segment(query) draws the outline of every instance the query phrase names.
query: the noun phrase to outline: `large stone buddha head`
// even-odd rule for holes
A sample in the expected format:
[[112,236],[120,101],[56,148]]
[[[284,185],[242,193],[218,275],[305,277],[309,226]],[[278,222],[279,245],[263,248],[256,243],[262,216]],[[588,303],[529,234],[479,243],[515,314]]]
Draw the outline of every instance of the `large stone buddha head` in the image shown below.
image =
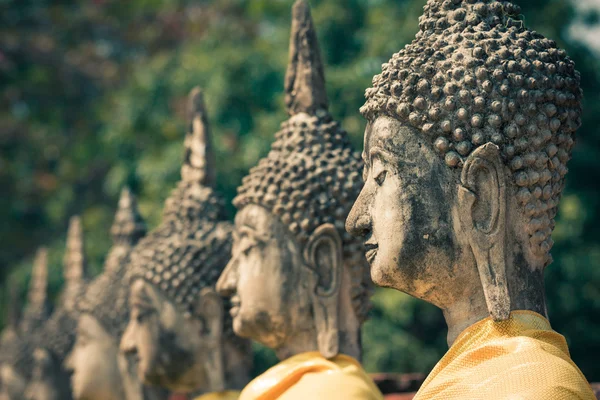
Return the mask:
[[309,8],[305,1],[297,1],[293,9],[289,65],[285,82],[287,108],[290,118],[282,124],[269,153],[243,180],[233,204],[239,209],[235,219],[234,242],[232,258],[216,286],[220,293],[231,296],[234,331],[240,336],[250,338],[276,350],[279,359],[307,351],[319,351],[327,358],[343,353],[360,358],[359,329],[369,309],[370,279],[360,243],[344,232],[345,218],[362,185],[360,157],[353,150],[347,134],[329,114],[320,52]]
[[128,189],[123,189],[111,231],[113,241],[113,245],[106,259],[103,272],[91,282],[77,303],[78,317],[76,329],[76,341],[65,362],[67,369],[72,371],[71,381],[73,398],[77,400],[120,400],[126,398],[137,398],[129,393],[140,391],[139,384],[136,378],[128,373],[129,369],[126,360],[119,357],[119,343],[129,317],[129,309],[126,276],[130,253],[133,246],[146,232],[145,224],[138,212],[135,199]]
[[184,143],[185,151],[180,181],[166,202],[161,224],[136,246],[132,255],[129,293],[132,310],[128,327],[121,342],[122,352],[138,359],[138,375],[145,383],[166,387],[173,391],[189,393],[216,392],[226,389],[241,389],[249,382],[252,363],[252,353],[248,341],[239,338],[232,333],[228,303],[213,290],[217,280],[230,258],[232,224],[226,220],[223,200],[214,190],[214,162],[206,113],[201,89],[195,88],[188,97],[188,128]]
[[365,185],[347,221],[348,232],[365,239],[374,282],[380,285],[397,289],[432,303],[443,310],[450,329],[449,341],[470,324],[489,315],[496,320],[507,319],[511,310],[524,309],[546,315],[543,286],[543,270],[551,262],[552,232],[573,143],[573,136],[580,123],[580,78],[572,60],[550,40],[524,26],[519,7],[506,1],[446,0],[429,0],[420,19],[420,29],[414,41],[391,57],[366,93],[367,102],[360,110],[368,121],[364,137]]

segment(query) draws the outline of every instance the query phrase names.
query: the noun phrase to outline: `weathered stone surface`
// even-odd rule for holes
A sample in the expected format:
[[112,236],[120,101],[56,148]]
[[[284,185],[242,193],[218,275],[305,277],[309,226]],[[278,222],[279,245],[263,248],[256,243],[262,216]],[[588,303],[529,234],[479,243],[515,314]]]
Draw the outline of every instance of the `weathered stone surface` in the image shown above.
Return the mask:
[[[571,59],[553,41],[525,27],[518,7],[504,0],[428,0],[416,38],[382,66],[382,72],[373,78],[373,86],[366,91],[367,101],[360,111],[368,120],[364,142],[365,184],[346,222],[347,231],[365,240],[373,281],[382,286],[391,287],[427,301],[442,309],[447,323],[449,345],[469,326],[468,337],[490,338],[488,357],[519,362],[509,338],[550,342],[564,350],[548,356],[543,367],[556,372],[569,356],[561,337],[550,335],[548,322],[536,314],[523,312],[523,325],[502,331],[498,326],[509,327],[516,310],[532,311],[547,318],[543,279],[544,268],[550,264],[551,235],[577,128],[580,124],[581,102],[580,77]],[[443,371],[461,352],[452,348],[435,370],[439,379],[429,395],[456,376],[448,391],[458,398],[473,397],[466,389],[451,391],[462,383],[458,361],[445,376]],[[560,374],[569,390],[585,392],[589,390],[581,373],[572,365]],[[520,397],[510,390],[536,390],[540,393],[560,393],[555,387],[522,388],[509,382],[495,389]],[[498,341],[476,329],[504,333]],[[525,332],[539,332],[535,338],[525,339]],[[502,374],[489,369],[481,374]],[[472,325],[491,316],[485,324]],[[532,358],[548,352],[540,349]],[[482,382],[493,379],[482,375]],[[466,346],[465,353],[476,351]]]
[[329,359],[340,352],[360,359],[359,329],[368,312],[371,283],[360,243],[344,232],[344,221],[353,201],[362,186],[360,157],[353,149],[347,134],[329,114],[324,82],[323,67],[309,7],[305,1],[297,1],[293,8],[289,63],[285,84],[287,110],[291,118],[283,122],[267,157],[261,160],[243,180],[234,203],[238,210],[235,223],[233,255],[216,288],[223,294],[232,296],[234,329],[237,334],[255,340],[275,349],[280,359],[306,351],[318,351]]
[[34,334],[37,338],[32,356],[33,363],[31,380],[26,391],[26,400],[66,400],[71,399],[71,392],[69,375],[63,366],[66,355],[70,352],[75,341],[77,322],[80,313],[76,308],[77,301],[83,294],[87,284],[86,259],[84,249],[84,237],[80,219],[77,215],[70,219],[64,260],[63,273],[65,283],[55,311],[44,325]]
[[15,328],[12,338],[10,330],[6,333],[5,341],[0,358],[0,397],[10,399],[21,399],[24,395],[34,367],[33,352],[39,340],[38,331],[48,318],[49,312],[49,306],[47,297],[48,257],[46,248],[40,248],[36,254],[33,265],[31,279],[29,284],[27,305],[24,310],[22,319]]
[[189,95],[188,106],[188,128],[184,143],[185,150],[180,182],[166,201],[161,224],[137,245],[132,256],[130,277],[132,313],[128,327],[121,343],[122,352],[139,358],[138,374],[148,383],[163,386],[178,392],[201,392],[240,389],[249,381],[252,359],[249,342],[233,334],[228,303],[212,290],[231,255],[231,224],[226,219],[223,201],[213,188],[215,174],[210,131],[201,90],[195,87]]
[[[348,221],[348,229],[357,235],[370,236],[373,247],[377,239],[379,247],[373,265],[373,277],[382,285],[395,287],[430,301],[446,310],[468,297],[469,282],[480,281],[487,305],[464,304],[462,316],[447,317],[463,320],[469,315],[490,312],[495,319],[506,319],[511,309],[530,309],[545,314],[541,271],[550,263],[551,234],[573,144],[573,135],[580,123],[580,100],[579,75],[570,59],[553,41],[525,28],[519,17],[519,8],[511,3],[496,1],[431,1],[425,7],[416,39],[393,56],[373,80],[373,87],[366,91],[367,102],[360,110],[370,122],[365,135],[365,160],[374,184],[367,184]],[[382,169],[373,154],[380,147],[392,154],[388,178],[404,186],[399,200],[380,205],[379,217],[389,220],[378,229],[373,204],[377,203],[375,173]],[[388,230],[396,233],[393,238],[377,237]],[[384,254],[387,239],[396,249]],[[394,230],[394,218],[403,225]]]
[[[136,398],[128,395],[130,391],[141,392],[140,384],[136,377],[129,374],[126,363],[119,355],[119,342],[129,317],[128,290],[126,277],[128,269],[130,254],[134,244],[145,234],[145,225],[138,211],[134,197],[126,187],[121,193],[115,219],[111,229],[113,244],[105,261],[103,272],[91,282],[75,301],[77,317],[76,341],[65,362],[67,369],[72,370],[72,396],[76,399],[123,399],[127,395],[128,400]],[[77,264],[84,258],[68,254],[65,259]],[[68,245],[68,249],[81,248],[77,240],[72,240],[73,245]],[[72,276],[82,275],[71,271]],[[45,358],[40,353],[40,361]],[[57,346],[48,346],[49,349]]]

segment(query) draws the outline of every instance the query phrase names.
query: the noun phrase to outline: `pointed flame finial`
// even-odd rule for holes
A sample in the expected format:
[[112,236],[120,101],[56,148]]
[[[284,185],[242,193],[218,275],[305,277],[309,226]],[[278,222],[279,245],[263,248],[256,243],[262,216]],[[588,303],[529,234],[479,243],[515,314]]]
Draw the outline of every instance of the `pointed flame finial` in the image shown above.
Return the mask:
[[67,286],[73,284],[77,285],[86,279],[86,272],[87,262],[84,249],[84,238],[80,216],[73,216],[70,220],[67,236],[65,256],[64,257],[64,269],[63,271],[65,282]]
[[25,309],[22,324],[23,331],[29,331],[35,329],[41,325],[48,315],[47,287],[48,285],[48,253],[46,248],[40,248],[37,253],[34,261],[30,283],[28,291],[28,303]]
[[188,97],[187,110],[187,123],[188,127],[184,143],[185,149],[184,162],[181,171],[182,181],[197,182],[205,186],[213,186],[215,181],[214,158],[210,134],[210,128],[207,119],[205,106],[202,91],[200,87],[195,87],[190,93]]
[[292,10],[292,26],[291,31],[288,67],[285,78],[285,101],[289,116],[303,112],[313,114],[320,109],[328,110],[328,102],[325,85],[324,69],[317,37],[310,11],[310,7],[306,0],[296,0]]
[[73,216],[70,220],[67,235],[66,244],[66,248],[63,260],[63,274],[65,282],[64,288],[60,297],[59,304],[68,309],[73,309],[77,298],[82,292],[87,282],[87,261],[85,255],[83,230],[80,216]]
[[145,235],[147,230],[145,222],[139,212],[136,199],[128,187],[124,187],[121,192],[117,210],[115,214],[115,218],[111,229],[111,233],[114,244],[123,244],[133,246]]

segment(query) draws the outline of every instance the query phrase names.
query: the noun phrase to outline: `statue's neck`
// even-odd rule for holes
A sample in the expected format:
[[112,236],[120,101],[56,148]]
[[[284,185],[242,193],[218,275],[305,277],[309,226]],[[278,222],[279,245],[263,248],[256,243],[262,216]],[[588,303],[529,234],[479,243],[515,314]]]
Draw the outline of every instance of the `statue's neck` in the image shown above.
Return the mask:
[[[252,364],[251,360],[252,354],[248,352],[244,352],[231,343],[226,340],[223,346],[223,356],[224,360],[223,367],[224,371],[222,379],[225,388],[219,388],[211,387],[210,383],[207,387],[188,394],[188,398],[195,398],[204,394],[218,392],[224,390],[228,391],[233,390],[241,391],[251,380],[251,368]],[[205,376],[208,377],[210,372],[205,370]]]
[[248,344],[248,352],[239,349],[232,343],[225,340],[224,349],[225,358],[224,363],[225,377],[224,375],[225,389],[228,390],[241,390],[250,382],[252,373],[252,357],[251,346]]
[[474,296],[455,303],[443,311],[444,317],[448,328],[447,341],[450,348],[456,339],[465,329],[479,321],[488,317],[489,313],[482,290],[479,296]]
[[[515,263],[508,270],[508,283],[510,298],[511,310],[527,310],[535,312],[547,318],[542,271],[529,267],[522,263]],[[466,329],[477,322],[489,317],[489,313],[482,286],[478,281],[470,295],[461,294],[460,299],[443,310],[448,329],[447,341],[449,346],[453,344],[457,337]]]
[[[319,352],[317,340],[317,332],[314,330],[300,332],[294,337],[287,341],[285,345],[276,350],[277,357],[282,361],[295,355],[308,352]],[[343,325],[344,318],[340,319],[339,342],[339,353],[355,358],[357,360],[361,360],[361,354],[360,335],[359,330],[354,329],[353,331],[347,330]]]
[[[339,296],[338,314],[337,323],[339,345],[339,349],[338,353],[346,355],[360,361],[362,353],[360,334],[360,323],[357,318],[352,302],[351,293],[352,283],[349,275],[348,268],[344,268],[342,274]],[[299,332],[293,337],[289,338],[284,346],[276,350],[277,357],[282,360],[301,353],[319,351],[319,347],[317,339],[318,335],[316,327],[317,323],[313,323],[310,327],[303,331]]]
[[314,327],[310,329],[301,331],[290,337],[286,341],[283,345],[275,350],[278,359],[282,361],[295,355],[310,352],[319,351],[316,337],[318,336]]

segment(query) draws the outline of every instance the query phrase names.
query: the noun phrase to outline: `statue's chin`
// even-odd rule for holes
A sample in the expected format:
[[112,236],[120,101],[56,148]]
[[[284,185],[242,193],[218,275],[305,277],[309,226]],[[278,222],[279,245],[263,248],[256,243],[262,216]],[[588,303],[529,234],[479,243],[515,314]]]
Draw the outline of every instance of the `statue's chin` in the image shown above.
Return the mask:
[[265,319],[257,316],[249,316],[241,312],[233,319],[233,329],[236,335],[243,338],[251,339],[264,345],[271,348],[278,348],[282,341],[277,335],[277,331],[270,328],[271,324],[260,322]]
[[402,291],[402,289],[397,287],[397,283],[393,276],[396,275],[394,270],[398,266],[391,265],[385,258],[378,254],[372,262],[371,261],[370,273],[373,283],[380,287],[397,289]]

